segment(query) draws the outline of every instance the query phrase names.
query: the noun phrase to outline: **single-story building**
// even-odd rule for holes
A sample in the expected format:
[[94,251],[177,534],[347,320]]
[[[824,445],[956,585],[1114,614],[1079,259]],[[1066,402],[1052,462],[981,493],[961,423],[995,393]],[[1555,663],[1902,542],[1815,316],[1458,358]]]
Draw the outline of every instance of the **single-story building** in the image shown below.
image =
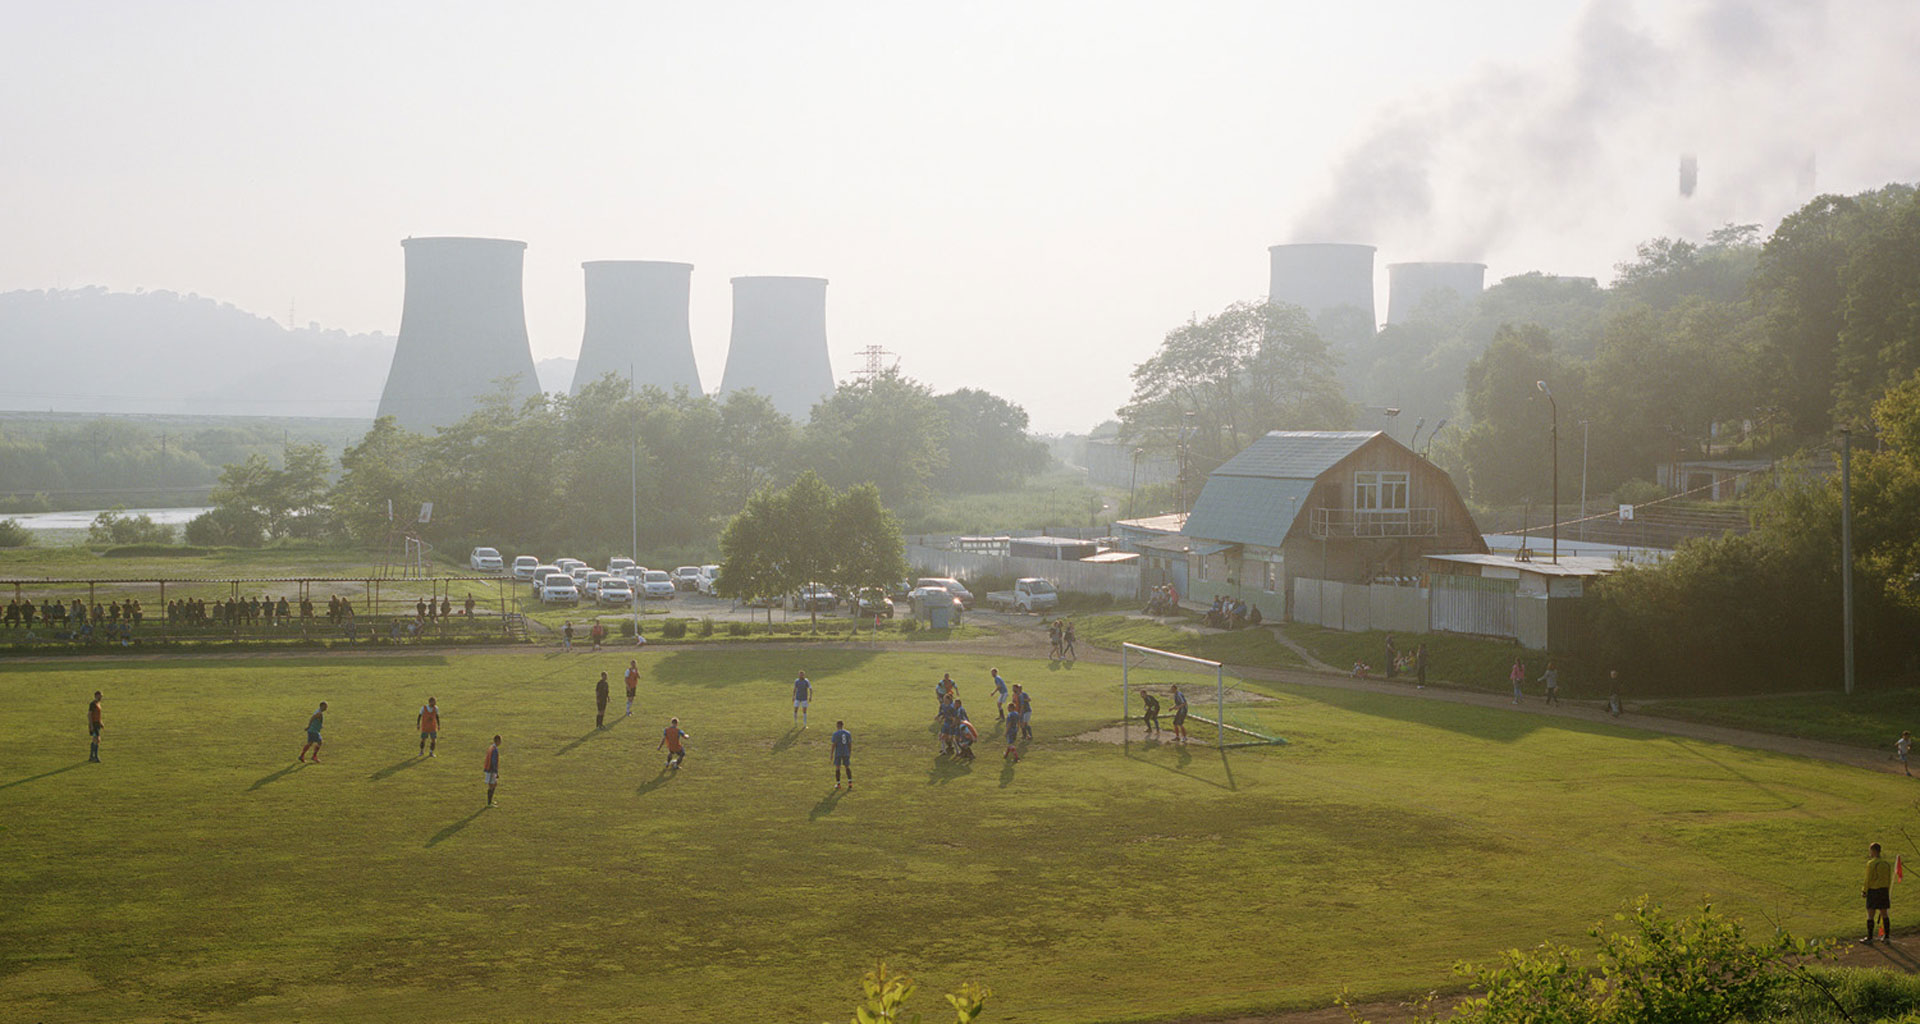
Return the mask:
[[1585,625],[1582,598],[1589,582],[1618,568],[1615,558],[1563,555],[1554,563],[1536,551],[1532,559],[1520,559],[1511,554],[1439,554],[1427,556],[1431,630],[1516,639],[1526,649],[1564,652],[1576,648]]

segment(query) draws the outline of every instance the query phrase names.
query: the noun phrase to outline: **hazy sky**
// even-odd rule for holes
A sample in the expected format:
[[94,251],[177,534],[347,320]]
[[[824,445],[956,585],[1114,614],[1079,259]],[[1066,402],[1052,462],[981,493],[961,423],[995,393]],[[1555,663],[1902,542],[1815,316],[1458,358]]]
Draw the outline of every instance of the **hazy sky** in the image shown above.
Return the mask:
[[[1906,0],[1410,2],[1010,3],[103,3],[0,0],[0,290],[91,285],[197,292],[270,316],[357,331],[397,331],[403,287],[401,237],[442,233],[525,240],[528,325],[536,358],[577,355],[582,325],[582,260],[660,259],[694,263],[692,329],[704,383],[718,387],[730,323],[730,276],[788,274],[829,277],[828,331],[837,376],[846,377],[870,343],[898,353],[903,371],[941,390],[976,385],[1023,403],[1039,430],[1085,430],[1127,399],[1129,370],[1187,316],[1265,295],[1267,245],[1310,240],[1373,242],[1386,262],[1465,258],[1490,264],[1490,279],[1534,269],[1607,277],[1638,239],[1775,219],[1812,195],[1920,178],[1919,5]],[[1700,190],[1687,200],[1675,188],[1681,153],[1698,154]]]

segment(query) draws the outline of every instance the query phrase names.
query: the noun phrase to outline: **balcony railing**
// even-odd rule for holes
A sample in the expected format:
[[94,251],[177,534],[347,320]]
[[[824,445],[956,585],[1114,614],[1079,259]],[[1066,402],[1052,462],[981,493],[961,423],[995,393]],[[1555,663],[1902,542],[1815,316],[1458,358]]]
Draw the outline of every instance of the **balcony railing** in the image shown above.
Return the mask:
[[1310,529],[1315,538],[1404,538],[1437,536],[1439,521],[1438,508],[1430,507],[1383,511],[1328,508],[1311,509]]

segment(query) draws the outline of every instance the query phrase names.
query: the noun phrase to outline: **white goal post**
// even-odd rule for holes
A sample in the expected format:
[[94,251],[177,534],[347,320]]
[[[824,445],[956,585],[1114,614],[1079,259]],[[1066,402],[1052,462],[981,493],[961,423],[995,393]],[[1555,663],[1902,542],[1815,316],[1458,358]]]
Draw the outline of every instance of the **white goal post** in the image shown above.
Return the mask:
[[1148,684],[1142,676],[1150,661],[1161,661],[1160,672],[1172,671],[1191,672],[1204,679],[1209,672],[1212,676],[1213,716],[1207,717],[1194,707],[1197,701],[1190,701],[1189,720],[1214,727],[1213,746],[1220,748],[1287,743],[1284,739],[1230,720],[1227,711],[1228,703],[1222,662],[1131,643],[1122,643],[1122,723],[1124,729],[1132,719],[1131,705],[1133,691]]

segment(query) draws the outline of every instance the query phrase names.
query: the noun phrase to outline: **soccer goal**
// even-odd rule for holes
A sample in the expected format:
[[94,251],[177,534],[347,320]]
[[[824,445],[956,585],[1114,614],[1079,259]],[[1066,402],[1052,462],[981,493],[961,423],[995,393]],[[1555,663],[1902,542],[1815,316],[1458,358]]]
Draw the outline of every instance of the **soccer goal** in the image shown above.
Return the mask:
[[1271,698],[1227,687],[1221,662],[1130,643],[1123,643],[1123,721],[1129,728],[1146,707],[1139,694],[1150,693],[1161,703],[1161,726],[1170,729],[1173,714],[1172,685],[1179,684],[1189,701],[1188,734],[1193,740],[1220,748],[1281,744],[1288,742],[1272,732],[1266,719],[1273,714]]

